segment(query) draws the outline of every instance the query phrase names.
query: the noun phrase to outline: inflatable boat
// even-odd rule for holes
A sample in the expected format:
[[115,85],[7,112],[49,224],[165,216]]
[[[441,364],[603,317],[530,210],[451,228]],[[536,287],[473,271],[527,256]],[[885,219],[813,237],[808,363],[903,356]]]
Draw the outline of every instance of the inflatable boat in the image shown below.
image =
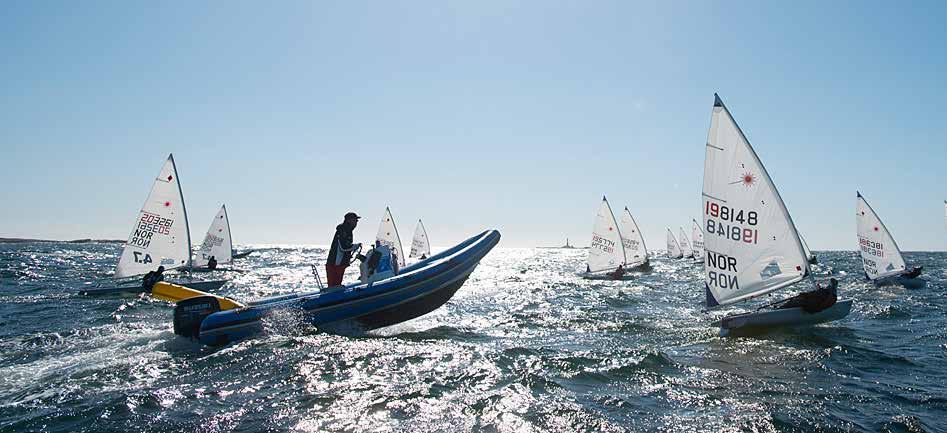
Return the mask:
[[217,296],[197,296],[179,301],[175,307],[174,328],[176,334],[197,339],[206,345],[219,345],[255,334],[263,329],[262,320],[272,313],[286,312],[298,314],[307,322],[317,326],[345,322],[365,331],[397,324],[423,315],[436,309],[448,301],[462,285],[480,262],[500,241],[499,231],[488,230],[453,247],[405,268],[377,278],[367,278],[357,283],[310,293],[286,295],[263,299],[244,305],[236,301],[224,302]]

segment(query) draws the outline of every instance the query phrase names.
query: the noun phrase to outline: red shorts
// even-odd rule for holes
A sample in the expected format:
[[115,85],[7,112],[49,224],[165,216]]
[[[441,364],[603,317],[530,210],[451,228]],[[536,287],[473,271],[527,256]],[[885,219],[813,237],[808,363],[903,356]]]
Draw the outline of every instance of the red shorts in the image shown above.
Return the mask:
[[327,283],[328,287],[338,286],[342,285],[344,273],[348,265],[335,265],[327,263],[326,265]]

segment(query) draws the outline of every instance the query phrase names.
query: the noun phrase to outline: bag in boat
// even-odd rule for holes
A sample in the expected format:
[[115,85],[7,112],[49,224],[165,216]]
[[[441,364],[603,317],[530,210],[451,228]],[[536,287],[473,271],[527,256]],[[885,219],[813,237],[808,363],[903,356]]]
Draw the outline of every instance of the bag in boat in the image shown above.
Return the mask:
[[360,280],[363,282],[371,282],[389,278],[397,274],[398,268],[398,264],[393,256],[390,248],[386,245],[381,244],[376,246],[367,253],[360,267]]

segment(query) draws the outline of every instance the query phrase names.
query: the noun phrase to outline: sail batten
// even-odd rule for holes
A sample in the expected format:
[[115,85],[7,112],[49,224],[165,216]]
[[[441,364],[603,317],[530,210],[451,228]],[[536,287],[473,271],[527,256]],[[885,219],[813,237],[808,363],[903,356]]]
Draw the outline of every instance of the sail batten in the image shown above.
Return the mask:
[[219,264],[232,263],[233,245],[229,222],[229,217],[227,213],[226,206],[222,205],[208,229],[200,248],[193,260],[193,266],[200,267],[207,265],[210,257],[214,257]]
[[625,263],[625,251],[619,226],[613,214],[607,199],[603,197],[594,222],[592,235],[587,262],[587,270],[593,273],[612,270]]
[[412,240],[412,244],[410,253],[408,257],[411,258],[428,257],[431,253],[430,243],[424,226],[421,220],[419,218]]
[[400,237],[393,217],[389,208],[387,206],[376,236],[376,242],[387,246],[395,256],[400,267],[405,267],[405,258]]
[[754,150],[720,98],[716,94],[705,152],[704,179],[703,187],[704,269],[705,285],[717,303],[723,305],[752,298],[784,288],[803,279],[808,272],[808,263],[792,219],[771,178]]
[[856,199],[856,214],[857,234],[863,267],[869,279],[875,280],[902,273],[907,268],[901,252],[896,242],[880,218],[859,192]]
[[153,182],[152,188],[135,221],[134,225],[116,266],[115,277],[122,278],[145,274],[163,265],[167,270],[191,266],[191,244],[185,206],[173,155],[169,155],[158,175]]
[[626,206],[620,220],[620,229],[625,257],[625,265],[634,266],[644,263],[648,261],[648,252],[642,235],[636,222]]

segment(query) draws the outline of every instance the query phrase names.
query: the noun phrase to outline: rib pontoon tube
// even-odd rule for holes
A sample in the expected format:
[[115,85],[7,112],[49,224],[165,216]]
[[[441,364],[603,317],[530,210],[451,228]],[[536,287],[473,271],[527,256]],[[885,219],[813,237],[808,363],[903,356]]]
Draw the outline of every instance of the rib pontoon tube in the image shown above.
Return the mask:
[[[261,300],[251,303],[246,308],[215,312],[202,318],[196,337],[204,344],[219,345],[254,334],[262,329],[261,320],[269,314],[279,311],[294,310],[302,314],[310,324],[319,325],[347,321],[354,322],[361,330],[369,330],[392,325],[418,317],[434,310],[447,302],[462,285],[487,253],[500,241],[499,231],[488,230],[427,259],[407,267],[391,278],[370,283],[359,283],[319,292],[280,296]],[[188,308],[182,303],[176,307],[176,317],[180,308]]]

